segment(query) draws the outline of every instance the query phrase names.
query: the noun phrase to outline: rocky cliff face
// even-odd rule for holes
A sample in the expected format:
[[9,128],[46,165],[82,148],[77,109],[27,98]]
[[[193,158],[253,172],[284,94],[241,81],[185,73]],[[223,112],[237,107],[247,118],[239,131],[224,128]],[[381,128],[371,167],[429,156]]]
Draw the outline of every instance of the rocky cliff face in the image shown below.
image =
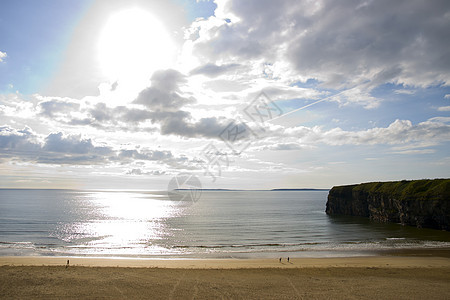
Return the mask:
[[326,207],[326,214],[337,214],[367,217],[380,222],[393,222],[420,227],[426,227],[446,230],[450,231],[450,179],[437,179],[433,180],[423,180],[388,182],[381,182],[365,183],[357,185],[339,186],[334,187],[330,190]]

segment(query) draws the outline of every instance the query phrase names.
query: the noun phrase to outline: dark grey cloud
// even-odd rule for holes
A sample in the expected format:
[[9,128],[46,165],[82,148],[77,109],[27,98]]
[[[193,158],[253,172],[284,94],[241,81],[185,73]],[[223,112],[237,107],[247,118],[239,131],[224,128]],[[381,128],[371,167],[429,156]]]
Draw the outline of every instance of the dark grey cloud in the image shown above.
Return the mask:
[[109,107],[104,103],[97,103],[95,106],[88,108],[83,112],[86,117],[72,117],[71,113],[67,111],[67,121],[63,120],[58,120],[72,126],[90,126],[100,130],[109,131],[138,132],[154,132],[158,130],[156,126],[141,125],[141,123],[154,118],[155,113],[147,109],[132,108],[128,108],[124,106],[113,107]]
[[28,128],[21,130],[17,130],[8,126],[0,127],[0,148],[2,151],[2,158],[17,159],[42,163],[55,164],[82,164],[97,163],[108,160],[108,156],[113,154],[112,148],[106,147],[93,146],[91,139],[83,139],[79,136],[65,136],[61,133],[53,133],[48,135],[43,143],[39,141],[39,137]]
[[170,69],[168,70],[159,70],[152,75],[151,82],[151,86],[143,90],[134,101],[135,104],[141,104],[152,110],[158,110],[171,111],[176,110],[186,105],[195,103],[195,99],[192,97],[184,97],[180,95],[180,85],[186,82],[185,76],[174,70]]
[[272,150],[276,151],[281,150],[279,151],[292,150],[301,150],[302,148],[299,144],[295,143],[280,143],[272,145],[263,148],[266,150]]
[[226,127],[231,121],[225,118],[209,117],[211,118],[202,118],[197,121],[191,121],[187,118],[181,118],[171,117],[163,119],[160,123],[161,127],[161,134],[166,135],[175,135],[183,137],[211,138],[215,139],[219,139],[219,135]]
[[59,153],[74,154],[89,154],[108,155],[112,153],[111,148],[107,147],[102,147],[94,146],[91,139],[84,139],[79,136],[75,136],[73,135],[64,137],[62,132],[49,134],[46,138],[42,149],[43,151]]
[[[240,61],[244,62],[248,59],[255,59],[264,58],[268,60],[275,59],[277,48],[283,39],[280,33],[288,26],[290,25],[289,16],[298,11],[301,5],[300,1],[295,0],[291,1],[283,1],[258,0],[254,1],[230,1],[219,3],[220,9],[226,15],[220,15],[219,18],[224,18],[228,17],[233,20],[237,17],[240,22],[224,22],[213,26],[209,26],[209,37],[204,39],[200,37],[194,44],[194,53],[203,59],[214,62],[217,61]],[[201,22],[199,23],[194,23],[194,29],[200,30]]]
[[95,107],[89,110],[89,113],[93,119],[99,122],[101,122],[110,121],[114,119],[114,114],[113,110],[107,107],[105,103],[99,103],[95,105]]
[[[438,84],[450,84],[450,40],[447,35],[450,30],[450,2],[445,0],[407,0],[391,1],[387,0],[367,1],[358,0],[344,1],[334,1],[328,0],[310,1],[288,0],[284,1],[256,0],[243,1],[232,0],[219,3],[218,18],[230,18],[232,23],[212,23],[202,28],[206,33],[194,40],[193,53],[210,62],[239,62],[252,64],[256,61],[264,61],[269,64],[280,62],[291,64],[289,69],[302,78],[315,78],[326,87],[339,88],[348,87],[368,81],[372,81],[369,91],[374,86],[385,83],[393,83],[423,86]],[[198,22],[194,26],[201,26],[202,22]],[[233,22],[236,17],[240,22]]]
[[45,164],[64,165],[92,165],[103,164],[107,162],[106,158],[104,156],[93,154],[78,155],[68,154],[61,154],[57,155],[48,152],[46,153],[41,153],[34,162]]
[[[450,60],[450,41],[447,37],[450,29],[450,20],[446,16],[450,11],[450,1],[431,1],[337,1],[324,1],[322,7],[311,16],[311,25],[307,27],[308,31],[294,39],[289,48],[287,55],[297,70],[325,81],[329,81],[329,85],[339,85],[353,77],[374,79],[378,80],[377,84],[389,82],[409,83],[417,85],[450,82]],[[338,80],[333,81],[332,75],[337,75]]]
[[[175,169],[198,169],[198,163],[194,161],[183,155],[174,155],[170,150],[166,150],[140,149],[134,148],[136,149],[122,149],[118,151],[116,156],[110,159],[127,165],[133,162],[145,162],[145,161],[158,163],[160,165],[165,165]],[[162,171],[145,171],[140,168],[134,168],[128,172],[128,174],[137,175],[162,175],[165,173]]]
[[[193,118],[190,112],[183,110],[184,106],[195,102],[194,98],[181,96],[180,86],[186,82],[186,77],[177,71],[168,69],[155,72],[152,77],[151,86],[143,90],[134,101],[135,105],[130,107],[122,106],[110,107],[103,103],[98,103],[92,106],[85,108],[81,111],[86,117],[74,117],[74,112],[78,112],[79,106],[69,101],[57,100],[47,101],[40,104],[45,112],[44,117],[52,118],[56,112],[61,116],[57,121],[76,126],[88,125],[101,130],[141,131],[152,132],[159,129],[161,135],[173,135],[190,138],[194,137],[201,138],[219,138],[219,134],[231,121],[220,117],[210,117],[197,120]],[[61,134],[52,134],[47,139],[46,150],[62,149],[87,153],[93,148],[89,141],[83,141],[76,145],[72,143],[72,138],[63,140]],[[140,127],[143,122],[150,121],[153,127]],[[233,68],[237,66],[231,65],[228,68]]]
[[40,146],[34,134],[31,129],[27,127],[21,130],[16,130],[8,126],[0,126],[0,148],[2,151],[2,157],[8,156],[12,153],[18,152],[23,155],[27,155],[32,154],[40,150]]
[[212,63],[208,63],[208,64],[203,65],[194,69],[189,73],[192,75],[196,75],[201,74],[210,77],[215,77],[234,71],[235,71],[242,65],[234,63],[221,65],[220,66]]
[[163,175],[167,173],[165,171],[155,170],[149,171],[143,170],[139,168],[135,168],[130,170],[126,173],[129,175]]
[[147,110],[137,109],[133,108],[129,109],[125,107],[121,107],[118,109],[119,111],[120,118],[123,122],[128,123],[139,123],[154,118],[154,113]]
[[112,108],[107,106],[103,103],[98,103],[96,106],[88,110],[88,117],[81,119],[71,119],[68,123],[75,126],[83,125],[87,125],[104,130],[141,131],[153,132],[157,129],[153,128],[133,127],[133,124],[137,125],[148,120],[156,126],[159,126],[160,133],[163,135],[176,135],[184,137],[194,137],[217,138],[220,133],[230,121],[224,118],[216,117],[202,118],[198,120],[193,119],[191,113],[183,110],[153,110],[134,108],[129,108],[122,106]]
[[171,110],[175,110],[187,104],[191,104],[196,101],[192,98],[187,98],[180,96],[177,92],[167,91],[163,91],[156,88],[152,86],[140,92],[137,98],[134,102],[136,104],[142,104],[150,109]]
[[115,156],[114,152],[111,147],[103,146],[94,146],[91,139],[85,139],[78,135],[69,135],[65,136],[60,132],[58,133],[52,133],[47,136],[43,145],[38,154],[37,162],[49,164],[75,164],[79,165],[92,164],[100,164],[108,162],[110,160],[110,156]]
[[161,161],[174,158],[173,154],[169,151],[149,150],[143,150],[139,151],[135,149],[131,150],[121,150],[117,156],[121,159],[129,159],[140,160],[157,161]]
[[124,106],[112,107],[114,108],[109,107],[104,103],[97,103],[94,107],[89,109],[88,111],[90,123],[99,126],[110,124],[116,125],[120,122],[129,123],[133,123],[133,124],[142,122],[152,118],[153,116],[152,112],[148,110],[139,109],[135,108],[128,108]]
[[65,113],[69,111],[75,111],[79,110],[80,106],[79,104],[72,101],[67,101],[56,99],[51,99],[53,100],[44,101],[39,103],[39,106],[41,110],[41,114],[46,116],[49,117],[53,117],[57,114],[60,113]]
[[61,132],[48,134],[45,138],[41,138],[29,128],[25,128],[21,130],[17,130],[9,126],[2,126],[0,129],[0,160],[15,160],[33,162],[46,164],[73,165],[105,164],[114,163],[128,164],[139,161],[150,161],[180,169],[187,168],[197,168],[198,163],[183,155],[174,155],[171,151],[165,150],[156,150],[137,147],[133,149],[114,149],[109,146],[100,146],[93,143],[92,139],[84,138],[79,135],[65,135]]
[[115,91],[117,88],[119,84],[118,81],[115,81],[111,86],[110,91]]
[[164,70],[159,70],[154,72],[151,78],[151,83],[154,87],[164,91],[179,91],[180,84],[186,83],[186,77],[182,74],[176,70],[172,69],[168,69]]

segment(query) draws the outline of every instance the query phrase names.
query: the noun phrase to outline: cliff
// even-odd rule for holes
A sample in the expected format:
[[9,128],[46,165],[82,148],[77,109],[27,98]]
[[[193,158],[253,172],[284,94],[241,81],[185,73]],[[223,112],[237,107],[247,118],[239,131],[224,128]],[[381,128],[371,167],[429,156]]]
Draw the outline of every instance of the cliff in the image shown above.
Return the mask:
[[328,199],[326,206],[326,213],[331,215],[334,214],[349,215],[366,217],[381,222],[393,222],[420,227],[424,227],[447,230],[450,230],[450,179],[436,179],[434,180],[421,180],[390,182],[381,182],[365,183],[356,185],[340,186],[333,187],[329,192]]

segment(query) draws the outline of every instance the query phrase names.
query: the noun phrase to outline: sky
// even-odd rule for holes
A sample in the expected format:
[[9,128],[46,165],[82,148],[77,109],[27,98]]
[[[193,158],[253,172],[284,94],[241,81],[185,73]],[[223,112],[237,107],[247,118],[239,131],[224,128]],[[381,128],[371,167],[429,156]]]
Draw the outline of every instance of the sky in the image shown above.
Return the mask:
[[446,0],[371,1],[227,0],[206,1],[184,0],[153,1],[91,0],[3,0],[0,4],[0,188],[49,188],[166,190],[172,179],[189,175],[197,178],[203,188],[263,189],[280,188],[324,188],[361,182],[450,177],[450,2]]

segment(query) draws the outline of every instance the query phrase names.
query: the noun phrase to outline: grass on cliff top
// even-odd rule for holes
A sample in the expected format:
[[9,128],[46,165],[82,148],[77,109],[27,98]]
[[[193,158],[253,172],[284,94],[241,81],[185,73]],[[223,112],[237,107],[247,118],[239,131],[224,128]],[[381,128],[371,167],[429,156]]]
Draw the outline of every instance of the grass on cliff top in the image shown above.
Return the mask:
[[389,182],[378,182],[364,183],[357,185],[333,187],[333,189],[352,189],[352,191],[357,191],[361,192],[387,194],[399,196],[400,198],[404,198],[412,196],[419,198],[432,198],[439,197],[450,201],[450,179],[432,179],[434,180],[425,179],[423,180],[418,180],[406,181],[408,180]]

